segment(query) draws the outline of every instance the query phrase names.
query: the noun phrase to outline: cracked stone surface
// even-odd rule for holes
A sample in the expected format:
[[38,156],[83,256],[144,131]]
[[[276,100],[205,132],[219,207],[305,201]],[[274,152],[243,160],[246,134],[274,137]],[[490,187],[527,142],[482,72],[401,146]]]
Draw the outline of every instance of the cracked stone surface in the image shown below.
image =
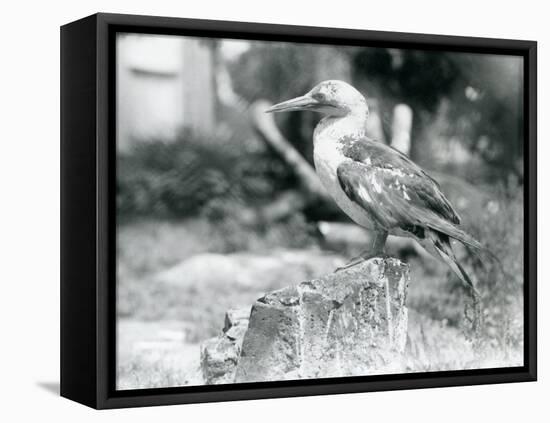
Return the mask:
[[201,365],[205,382],[210,383],[246,382],[364,375],[404,371],[402,358],[407,336],[407,309],[405,305],[407,287],[409,280],[409,270],[407,265],[394,258],[383,259],[375,258],[345,271],[330,274],[268,293],[253,304],[251,309],[228,312],[225,320],[224,333],[219,337],[206,341],[201,350]]

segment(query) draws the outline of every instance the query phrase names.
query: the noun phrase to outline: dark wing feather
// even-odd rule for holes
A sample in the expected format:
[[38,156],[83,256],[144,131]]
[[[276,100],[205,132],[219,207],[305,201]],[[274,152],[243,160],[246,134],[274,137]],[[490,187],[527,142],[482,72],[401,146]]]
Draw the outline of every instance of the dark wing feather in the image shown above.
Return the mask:
[[343,154],[355,162],[366,165],[373,169],[383,170],[387,172],[385,175],[386,179],[390,178],[398,177],[402,179],[418,198],[418,205],[426,207],[439,215],[444,219],[454,224],[460,224],[460,217],[449,202],[441,192],[438,182],[434,179],[402,153],[384,144],[373,141],[367,138],[363,138],[346,144],[343,150]]
[[375,224],[385,230],[400,229],[410,233],[420,238],[424,238],[424,229],[428,228],[440,232],[458,240],[476,249],[484,249],[476,240],[456,226],[454,222],[446,218],[447,206],[439,199],[444,197],[430,179],[413,174],[407,174],[394,169],[390,170],[352,161],[342,163],[337,170],[337,176],[341,187],[348,197],[367,212]]
[[344,144],[343,154],[352,160],[339,165],[337,175],[342,189],[350,199],[366,210],[377,225],[387,230],[400,228],[421,238],[425,228],[436,230],[479,250],[484,249],[479,242],[456,226],[460,223],[460,218],[449,202],[440,190],[439,184],[406,156],[386,145],[365,138]]

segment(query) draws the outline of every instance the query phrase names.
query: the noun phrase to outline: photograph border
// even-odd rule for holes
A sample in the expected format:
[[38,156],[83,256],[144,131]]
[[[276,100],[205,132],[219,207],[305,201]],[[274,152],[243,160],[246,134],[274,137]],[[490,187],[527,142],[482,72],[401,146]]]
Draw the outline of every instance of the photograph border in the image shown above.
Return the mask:
[[[536,315],[536,80],[536,42],[512,40],[296,26],[99,13],[61,27],[61,367],[61,395],[96,408],[111,408],[298,396],[530,381],[537,380]],[[525,187],[524,210],[524,366],[515,367],[279,381],[122,390],[116,390],[116,70],[116,34],[120,32],[191,36],[338,45],[385,47],[523,56],[524,60],[524,149]]]

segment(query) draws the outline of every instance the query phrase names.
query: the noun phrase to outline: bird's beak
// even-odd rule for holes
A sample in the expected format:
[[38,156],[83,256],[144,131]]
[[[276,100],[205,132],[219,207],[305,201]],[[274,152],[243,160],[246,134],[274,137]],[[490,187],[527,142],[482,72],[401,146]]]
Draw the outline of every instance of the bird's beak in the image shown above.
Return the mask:
[[322,104],[316,100],[308,95],[303,96],[297,97],[274,105],[265,111],[266,113],[277,112],[298,111],[303,110],[316,110],[314,109]]

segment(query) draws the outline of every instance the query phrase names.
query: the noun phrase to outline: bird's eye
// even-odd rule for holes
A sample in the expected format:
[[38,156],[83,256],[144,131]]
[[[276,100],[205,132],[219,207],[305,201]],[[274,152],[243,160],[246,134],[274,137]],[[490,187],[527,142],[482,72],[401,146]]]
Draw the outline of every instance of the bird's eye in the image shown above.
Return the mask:
[[322,93],[323,92],[318,92],[314,94],[313,97],[316,100],[322,102],[327,100],[327,98],[326,94]]

